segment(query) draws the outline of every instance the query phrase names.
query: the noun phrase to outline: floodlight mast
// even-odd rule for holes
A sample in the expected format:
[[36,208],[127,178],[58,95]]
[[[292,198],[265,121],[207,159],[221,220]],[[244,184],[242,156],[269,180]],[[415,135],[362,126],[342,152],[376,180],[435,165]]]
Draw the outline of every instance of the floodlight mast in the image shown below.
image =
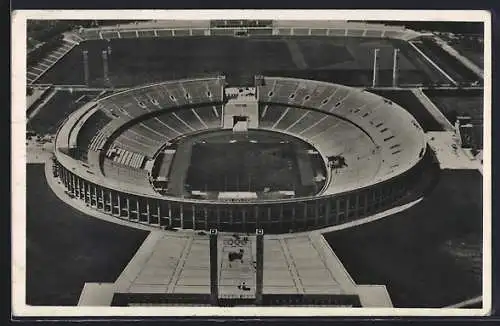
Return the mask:
[[398,71],[399,57],[399,53],[400,49],[396,48],[395,47],[393,54],[393,61],[392,80],[392,85],[393,87],[397,87],[398,83]]
[[378,72],[378,63],[379,53],[380,49],[376,48],[374,51],[373,68],[372,87],[375,88],[378,83],[378,77],[379,79]]

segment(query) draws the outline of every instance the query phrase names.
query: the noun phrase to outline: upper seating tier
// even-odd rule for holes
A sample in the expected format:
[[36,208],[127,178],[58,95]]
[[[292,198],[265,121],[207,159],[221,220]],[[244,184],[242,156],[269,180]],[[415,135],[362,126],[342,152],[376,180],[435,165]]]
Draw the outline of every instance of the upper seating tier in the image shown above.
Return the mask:
[[[262,121],[264,126],[292,133],[297,133],[303,137],[310,137],[314,130],[322,126],[328,126],[331,122],[312,113],[298,113],[290,108],[297,106],[327,112],[347,121],[361,130],[370,138],[381,158],[379,169],[374,180],[380,181],[393,175],[409,169],[419,161],[426,149],[426,141],[422,129],[414,117],[403,108],[384,98],[366,91],[345,86],[317,81],[288,78],[272,77],[264,77],[258,89],[258,95],[261,106],[261,117],[264,112],[268,117]],[[271,111],[273,104],[283,105]]]

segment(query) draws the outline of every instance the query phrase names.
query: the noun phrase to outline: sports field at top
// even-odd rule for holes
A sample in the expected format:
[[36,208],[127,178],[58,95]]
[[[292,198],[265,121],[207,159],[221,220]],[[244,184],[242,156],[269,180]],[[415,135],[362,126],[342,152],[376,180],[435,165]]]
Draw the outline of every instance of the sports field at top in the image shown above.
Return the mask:
[[[109,81],[113,86],[131,86],[157,81],[219,73],[226,75],[229,84],[240,85],[252,83],[255,74],[288,76],[320,80],[355,86],[370,85],[372,80],[373,55],[374,49],[379,49],[379,85],[392,85],[392,77],[393,49],[400,48],[399,69],[399,82],[408,84],[448,82],[445,78],[414,49],[407,42],[388,39],[344,37],[260,37],[238,38],[227,36],[213,37],[185,37],[158,39],[151,38],[100,40],[85,41],[73,49],[36,82],[71,85],[80,85],[85,84],[82,51],[87,49],[91,85],[96,86],[110,85]],[[109,80],[108,85],[103,78],[103,66],[102,51],[108,51]]]

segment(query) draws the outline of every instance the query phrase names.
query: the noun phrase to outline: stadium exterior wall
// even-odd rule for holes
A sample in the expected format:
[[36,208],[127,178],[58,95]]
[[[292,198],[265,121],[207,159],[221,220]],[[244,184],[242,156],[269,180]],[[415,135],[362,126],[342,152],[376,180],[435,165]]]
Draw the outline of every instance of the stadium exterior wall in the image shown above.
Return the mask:
[[89,181],[66,168],[55,159],[58,176],[69,193],[73,196],[85,202],[88,206],[115,217],[148,225],[167,228],[180,228],[200,230],[217,229],[230,232],[252,232],[257,228],[263,228],[268,233],[281,233],[302,231],[337,225],[363,218],[391,208],[400,200],[406,197],[420,178],[431,159],[432,151],[427,150],[424,158],[408,171],[386,181],[351,191],[323,197],[299,198],[288,201],[254,203],[236,202],[207,202],[190,200],[142,196],[112,189]]

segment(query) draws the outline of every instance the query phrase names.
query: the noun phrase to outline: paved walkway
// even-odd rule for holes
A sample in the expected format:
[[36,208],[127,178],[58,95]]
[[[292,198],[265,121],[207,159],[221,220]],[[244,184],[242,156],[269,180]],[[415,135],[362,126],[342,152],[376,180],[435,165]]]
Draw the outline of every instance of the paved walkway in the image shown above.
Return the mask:
[[433,148],[439,161],[441,168],[446,169],[474,169],[479,170],[482,174],[482,167],[479,159],[474,159],[469,155],[458,145],[456,137],[458,137],[452,132],[430,132],[426,133],[429,145]]
[[412,89],[412,92],[422,104],[438,123],[442,126],[444,130],[449,131],[453,131],[454,127],[451,122],[447,119],[439,109],[425,94],[422,89]]
[[[86,283],[81,295],[79,305],[105,306],[111,303],[113,293],[209,293],[209,237],[192,233],[174,234],[170,232],[155,231],[151,232],[114,284]],[[281,294],[358,294],[363,306],[378,307],[392,307],[392,303],[384,285],[357,285],[350,276],[322,235],[317,233],[308,235],[298,235],[281,239],[264,239],[264,293]],[[227,258],[228,252],[238,250],[225,243],[230,236],[219,236],[219,272],[220,296],[252,296],[255,290],[255,274],[253,266],[255,246],[254,237],[251,237],[245,248],[244,264],[237,261],[229,262]],[[242,281],[251,289],[249,293],[237,288]]]
[[115,292],[115,287],[113,283],[85,283],[77,305],[80,306],[110,306]]
[[51,142],[42,143],[35,140],[26,140],[26,164],[43,164],[48,161],[49,161],[52,156],[53,152],[53,143]]
[[43,100],[43,101],[38,104],[30,113],[27,118],[27,120],[28,122],[37,115],[42,108],[56,95],[57,91],[58,90],[54,89],[50,91],[50,92]]
[[27,109],[28,109],[48,90],[49,86],[44,86],[46,87],[36,87],[32,88],[32,93],[31,95],[27,95],[27,103],[26,101]]

